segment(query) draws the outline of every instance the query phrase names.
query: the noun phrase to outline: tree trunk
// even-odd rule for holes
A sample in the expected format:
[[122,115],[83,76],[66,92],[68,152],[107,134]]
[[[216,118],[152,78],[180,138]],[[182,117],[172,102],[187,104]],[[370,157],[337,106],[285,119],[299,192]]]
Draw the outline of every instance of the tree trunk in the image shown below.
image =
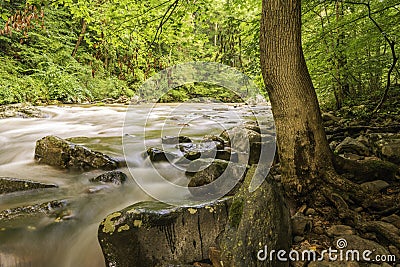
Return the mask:
[[[345,37],[343,32],[340,28],[336,28],[336,32],[334,50],[334,62],[336,73],[334,79],[335,87],[334,91],[336,102],[336,108],[339,109],[343,106],[343,102],[349,94],[349,87],[347,71],[347,60],[346,56],[344,52],[344,46],[345,48],[344,41]],[[343,14],[343,0],[336,0],[335,7],[336,19],[336,23],[339,24],[342,18]]]
[[[354,213],[347,205],[344,199],[351,200],[364,208],[385,209],[391,202],[385,202],[363,191],[359,185],[340,176],[335,169],[348,171],[359,168],[371,169],[371,165],[377,165],[377,161],[343,163],[345,159],[334,156],[329,147],[323,125],[318,100],[305,61],[301,44],[301,0],[275,1],[263,0],[260,39],[261,69],[271,103],[276,126],[278,153],[281,165],[282,181],[287,197],[291,198],[297,204],[306,203],[312,206],[324,206],[333,204],[338,211],[339,218],[353,220]],[[396,171],[391,166],[378,163],[381,172],[384,169],[390,173]],[[354,226],[359,223],[357,221],[353,221]]]
[[322,174],[329,170],[333,170],[333,155],[329,147],[322,124],[322,120],[316,94],[305,62],[301,42],[301,0],[275,1],[263,0],[260,42],[262,72],[271,102],[277,133],[277,140],[282,172],[283,182],[287,192],[291,192],[295,196],[304,196],[314,188]]
[[85,32],[86,34],[87,25],[86,20],[82,19],[82,26],[81,31],[74,48],[73,52],[71,54],[72,57],[75,57],[78,49],[83,39]]

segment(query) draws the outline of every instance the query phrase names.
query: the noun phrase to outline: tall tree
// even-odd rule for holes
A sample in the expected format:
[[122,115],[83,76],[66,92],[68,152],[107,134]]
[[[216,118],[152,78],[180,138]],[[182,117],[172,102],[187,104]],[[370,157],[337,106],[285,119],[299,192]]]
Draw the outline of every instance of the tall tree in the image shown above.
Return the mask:
[[317,178],[322,174],[333,169],[332,156],[324,131],[316,94],[305,62],[301,42],[301,0],[279,1],[271,1],[263,0],[263,6],[260,39],[262,73],[271,102],[276,125],[278,148],[284,174],[285,183],[295,195],[305,193],[315,187]]
[[385,173],[389,171],[396,172],[398,167],[378,161],[367,161],[363,163],[347,160],[333,154],[329,147],[323,126],[317,97],[307,67],[303,53],[301,38],[301,0],[275,1],[263,0],[260,39],[260,49],[262,73],[271,102],[276,127],[278,151],[281,164],[282,179],[287,195],[298,203],[305,202],[312,206],[321,205],[333,205],[341,218],[353,220],[353,224],[358,224],[354,212],[348,208],[345,199],[349,199],[361,206],[365,207],[384,208],[385,204],[369,195],[361,189],[359,185],[339,175],[337,171],[349,171],[359,175],[372,176]]

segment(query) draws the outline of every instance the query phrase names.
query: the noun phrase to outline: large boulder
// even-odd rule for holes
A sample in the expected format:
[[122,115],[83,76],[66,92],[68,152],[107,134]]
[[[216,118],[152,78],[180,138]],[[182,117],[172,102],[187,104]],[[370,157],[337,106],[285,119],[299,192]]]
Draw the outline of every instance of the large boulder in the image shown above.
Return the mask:
[[40,163],[67,169],[79,169],[83,170],[98,169],[112,170],[118,168],[118,162],[114,159],[102,153],[95,151],[93,151],[83,146],[75,144],[55,136],[46,136],[36,142],[35,154],[35,158]]
[[[235,127],[231,129],[223,131],[220,136],[222,139],[226,140],[229,146],[234,150],[240,154],[248,154],[248,164],[258,164],[260,157],[262,149],[268,152],[275,152],[275,137],[272,133],[263,135],[259,133],[261,131],[259,126],[255,124],[245,124],[244,128],[240,127]],[[270,154],[269,158],[274,158]]]
[[187,264],[208,259],[209,249],[216,246],[217,238],[223,230],[227,221],[230,199],[226,198],[221,200],[196,206],[178,207],[156,202],[141,202],[109,215],[99,224],[98,237],[105,259],[107,266],[124,266],[128,267],[157,266],[171,266],[181,264]]
[[228,223],[222,236],[220,245],[222,252],[221,259],[224,266],[268,266],[272,267],[281,266],[289,266],[289,262],[280,262],[275,258],[271,261],[268,256],[268,251],[274,250],[276,251],[280,250],[289,251],[291,243],[291,224],[289,212],[283,197],[283,191],[273,179],[268,177],[264,181],[254,192],[248,192],[253,178],[262,178],[264,172],[257,172],[257,166],[253,164],[246,175],[244,183],[237,194],[233,198],[229,213]]
[[381,245],[373,241],[366,239],[360,237],[356,235],[342,235],[335,238],[334,241],[336,248],[343,250],[343,255],[346,255],[347,252],[356,250],[360,252],[360,261],[365,262],[366,259],[362,259],[362,253],[367,250],[369,250],[372,252],[367,256],[371,259],[374,259],[378,255],[390,255],[387,249]]
[[[247,143],[260,142],[261,140],[261,134],[251,128],[250,129],[245,127],[243,128],[238,126],[228,130],[224,130],[220,135],[220,139],[221,138],[226,141],[229,146],[231,146],[231,141],[232,136],[238,136],[235,140],[235,146],[239,147],[240,148],[245,148],[248,146]],[[259,126],[255,126],[253,127],[257,127]]]
[[0,194],[11,193],[13,192],[24,191],[39,189],[48,188],[56,188],[57,186],[58,185],[52,184],[43,183],[27,180],[23,180],[14,178],[4,177],[0,177]]

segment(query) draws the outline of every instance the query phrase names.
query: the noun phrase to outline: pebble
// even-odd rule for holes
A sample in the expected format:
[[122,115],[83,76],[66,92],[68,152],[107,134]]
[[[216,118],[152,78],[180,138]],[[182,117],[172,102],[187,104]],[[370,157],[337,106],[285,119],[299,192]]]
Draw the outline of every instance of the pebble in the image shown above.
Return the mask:
[[305,215],[308,216],[314,215],[316,213],[315,209],[311,208],[310,208],[306,210]]

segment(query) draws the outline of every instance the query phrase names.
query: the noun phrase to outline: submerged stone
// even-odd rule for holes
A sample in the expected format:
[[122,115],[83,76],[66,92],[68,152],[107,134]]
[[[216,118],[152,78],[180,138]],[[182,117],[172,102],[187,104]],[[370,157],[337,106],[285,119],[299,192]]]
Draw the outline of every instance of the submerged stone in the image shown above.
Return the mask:
[[58,186],[54,184],[49,184],[32,181],[6,177],[0,177],[0,194],[11,193],[13,192],[24,191],[39,189],[48,188],[55,188]]
[[192,141],[189,137],[185,136],[166,136],[162,137],[162,143],[165,144],[172,144],[187,143],[191,143]]
[[4,105],[0,105],[0,119],[17,117],[18,118],[43,118],[48,117],[48,115],[44,113],[39,109],[35,107],[30,104],[24,103],[17,103],[19,104]]
[[45,217],[53,217],[53,222],[60,222],[64,217],[72,215],[67,209],[68,202],[65,200],[55,200],[53,201],[36,204],[7,209],[0,212],[0,226],[6,228],[12,228],[25,227],[28,220],[30,224],[35,221],[35,219],[39,222]]
[[168,152],[158,148],[151,147],[147,149],[147,150],[144,154],[143,152],[144,157],[148,156],[151,161],[154,162],[167,162],[173,160],[177,158],[177,155],[174,154],[170,152]]
[[124,173],[120,171],[109,171],[89,180],[91,182],[97,182],[112,183],[118,185],[122,184],[123,183],[127,180],[127,175]]

